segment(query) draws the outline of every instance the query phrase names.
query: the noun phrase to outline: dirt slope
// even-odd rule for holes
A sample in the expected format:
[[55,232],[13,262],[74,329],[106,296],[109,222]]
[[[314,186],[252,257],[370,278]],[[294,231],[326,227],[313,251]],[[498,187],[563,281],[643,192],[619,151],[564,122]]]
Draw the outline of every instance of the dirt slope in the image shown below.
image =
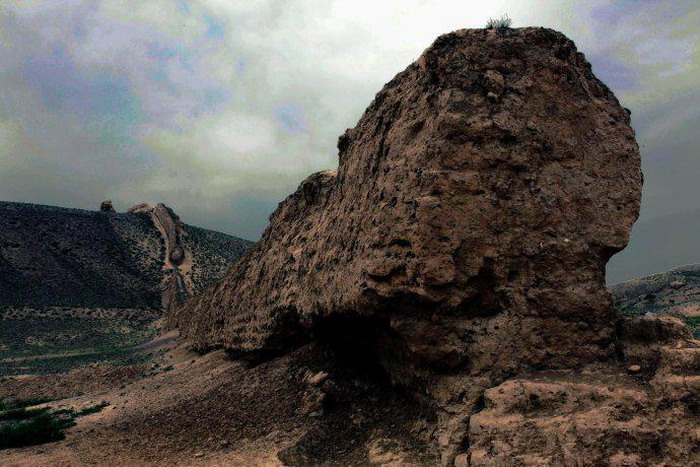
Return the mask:
[[[191,250],[187,272],[188,294],[196,293],[230,267],[252,243],[244,240],[182,224],[172,210],[160,204],[154,206],[164,213],[161,219],[178,219],[179,238],[159,229],[144,208],[141,213],[120,213],[82,210],[20,203],[0,202],[0,307],[43,307],[122,308],[160,308],[161,282],[164,274],[171,269],[170,259],[165,257],[166,248]],[[192,268],[198,269],[198,280],[191,280]]]
[[130,349],[152,337],[156,331],[151,323],[174,303],[196,293],[226,272],[250,246],[249,242],[220,233],[183,224],[172,210],[161,204],[141,207],[138,213],[117,213],[108,205],[96,212],[28,204],[0,202],[0,376],[61,371],[107,360],[114,363],[130,363],[135,356]]

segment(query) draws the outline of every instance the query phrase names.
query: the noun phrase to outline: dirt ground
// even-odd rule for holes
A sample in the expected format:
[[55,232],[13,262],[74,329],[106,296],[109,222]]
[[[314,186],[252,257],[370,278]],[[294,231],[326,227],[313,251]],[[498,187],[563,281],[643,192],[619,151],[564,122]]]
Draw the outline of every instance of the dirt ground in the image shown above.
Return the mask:
[[317,344],[310,344],[282,357],[255,363],[233,359],[220,349],[200,356],[169,332],[147,347],[149,351],[162,351],[152,363],[131,367],[94,366],[62,374],[1,378],[0,398],[46,397],[59,399],[47,405],[78,410],[101,403],[109,404],[100,412],[80,418],[62,441],[0,452],[3,465],[132,465],[136,464],[215,465],[290,465],[327,463],[360,464],[397,461],[435,463],[435,453],[428,448],[427,440],[432,424],[409,398],[391,388],[379,373],[360,370]]

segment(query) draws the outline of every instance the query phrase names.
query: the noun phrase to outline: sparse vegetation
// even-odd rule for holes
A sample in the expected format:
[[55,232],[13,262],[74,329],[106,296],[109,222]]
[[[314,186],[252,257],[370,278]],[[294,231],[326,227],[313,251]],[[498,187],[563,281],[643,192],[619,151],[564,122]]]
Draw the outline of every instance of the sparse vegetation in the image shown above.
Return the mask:
[[487,21],[486,29],[490,29],[505,30],[510,28],[512,24],[512,19],[506,14],[505,14],[499,18],[493,19],[495,18],[489,18],[488,23]]
[[29,408],[37,401],[43,401],[39,399],[26,399],[9,402],[0,402],[0,407],[4,408],[0,413],[0,449],[13,448],[40,444],[64,439],[66,429],[76,424],[75,419],[98,412],[108,405],[106,402],[85,408],[77,412],[70,409],[51,411],[51,407]]
[[26,421],[11,423],[4,423],[0,424],[0,449],[19,447],[41,444],[48,442],[57,441],[65,438],[64,430],[76,424],[71,418],[67,417],[57,416],[43,411],[41,414]]
[[29,398],[25,399],[17,399],[9,401],[0,401],[0,413],[6,410],[29,407],[52,401],[52,399],[42,398]]
[[18,407],[0,411],[0,421],[24,420],[28,419],[33,418],[41,414],[46,412],[47,408],[32,409],[28,409],[24,407]]
[[687,311],[700,307],[698,296],[700,273],[700,267],[695,264],[690,264],[657,274],[613,285],[610,289],[613,295],[617,311],[624,315],[642,315],[646,314],[671,315],[684,320],[691,330],[695,338],[700,338],[700,316],[687,316]]
[[693,316],[691,317],[687,316],[683,319],[689,327],[693,333],[694,338],[700,338],[700,316]]
[[185,225],[188,234],[186,241],[195,258],[191,273],[191,277],[194,288],[194,293],[198,293],[210,284],[224,275],[230,268],[254,243],[214,231],[197,227]]
[[0,276],[0,306],[58,306],[96,308],[130,308],[147,306],[157,310],[160,305],[159,285],[161,277],[160,266],[162,262],[158,254],[160,235],[148,218],[127,214],[108,214],[99,212],[19,203],[0,202],[0,238],[13,246],[11,256],[0,256],[3,272]]
[[107,402],[102,402],[102,403],[91,406],[84,409],[74,414],[76,418],[96,413],[100,412],[101,410],[109,405]]
[[103,362],[118,365],[140,363],[149,357],[134,348],[155,337],[157,331],[151,324],[157,315],[145,313],[139,316],[139,309],[129,314],[125,309],[123,318],[107,315],[103,318],[62,316],[58,317],[43,317],[16,319],[0,319],[0,340],[5,345],[0,366],[0,376],[10,376],[20,374],[41,374],[62,372],[92,364]]

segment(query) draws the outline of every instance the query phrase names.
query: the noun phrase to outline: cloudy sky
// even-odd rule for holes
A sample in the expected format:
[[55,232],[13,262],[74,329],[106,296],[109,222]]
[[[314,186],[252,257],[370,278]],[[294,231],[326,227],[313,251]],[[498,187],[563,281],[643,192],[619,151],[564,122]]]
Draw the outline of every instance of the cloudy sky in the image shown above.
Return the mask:
[[148,0],[1,0],[0,5],[0,199],[95,209],[101,199],[111,198],[119,211],[141,201],[161,201],[172,206],[186,222],[257,240],[275,206],[311,172],[336,167],[336,137],[355,122],[381,86],[419,56],[438,34],[465,27],[482,27],[489,18],[508,13],[516,26],[544,26],[558,29],[572,38],[592,63],[595,71],[631,110],[643,156],[646,179],[642,221],[697,208],[700,194],[697,132],[700,126],[700,3],[696,0],[501,0]]

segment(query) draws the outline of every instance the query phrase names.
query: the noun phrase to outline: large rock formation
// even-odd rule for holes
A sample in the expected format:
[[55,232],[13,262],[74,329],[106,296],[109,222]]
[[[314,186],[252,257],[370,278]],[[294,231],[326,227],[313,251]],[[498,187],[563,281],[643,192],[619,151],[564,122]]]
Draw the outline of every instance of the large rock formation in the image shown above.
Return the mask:
[[398,379],[411,378],[423,370],[506,376],[529,368],[570,366],[611,355],[614,329],[610,296],[604,287],[604,266],[610,257],[626,245],[631,227],[638,214],[642,180],[639,154],[628,114],[607,87],[594,77],[586,60],[565,36],[543,28],[512,31],[463,30],[440,37],[418,60],[384,87],[356,126],[339,139],[339,171],[314,174],[274,212],[261,243],[222,282],[176,315],[183,331],[199,347],[225,346],[238,351],[264,351],[283,346],[292,332],[301,333],[333,318],[366,317],[411,354],[411,369],[397,362],[390,370]]
[[[679,438],[680,431],[696,429],[688,415],[695,409],[684,403],[697,389],[683,390],[682,364],[697,369],[698,347],[687,333],[675,331],[660,345],[643,342],[648,322],[618,323],[604,279],[606,261],[625,246],[640,206],[642,179],[639,154],[628,112],[592,73],[590,65],[567,37],[548,29],[463,30],[442,36],[416,61],[384,87],[355,126],[339,138],[339,171],[314,174],[277,208],[261,241],[218,283],[170,316],[197,349],[223,347],[236,354],[275,354],[315,338],[379,363],[393,382],[409,388],[437,417],[432,437],[447,464],[573,463],[592,448],[597,453],[590,461],[624,465],[652,451],[679,460],[693,452],[694,438]],[[670,432],[674,445],[650,444],[649,427],[668,425],[676,416],[685,421]],[[677,364],[655,366],[670,348],[678,349]]]

